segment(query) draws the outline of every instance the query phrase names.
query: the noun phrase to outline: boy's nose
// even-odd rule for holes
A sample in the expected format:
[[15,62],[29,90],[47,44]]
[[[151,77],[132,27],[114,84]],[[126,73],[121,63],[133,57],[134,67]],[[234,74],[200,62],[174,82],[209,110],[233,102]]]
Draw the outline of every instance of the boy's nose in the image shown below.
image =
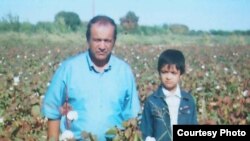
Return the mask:
[[166,79],[171,79],[171,74],[169,73],[166,74]]

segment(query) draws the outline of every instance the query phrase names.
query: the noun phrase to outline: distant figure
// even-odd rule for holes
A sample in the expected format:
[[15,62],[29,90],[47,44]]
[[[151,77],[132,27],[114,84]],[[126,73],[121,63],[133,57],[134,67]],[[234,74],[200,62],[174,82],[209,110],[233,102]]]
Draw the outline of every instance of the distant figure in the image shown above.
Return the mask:
[[158,141],[172,141],[172,131],[173,125],[178,124],[198,124],[197,121],[196,105],[194,99],[192,95],[180,89],[179,83],[181,78],[185,71],[185,60],[184,56],[181,51],[173,49],[168,49],[161,53],[158,62],[158,68],[159,76],[161,84],[157,90],[145,100],[142,116],[142,119],[140,127],[142,134],[143,139],[151,139],[153,138]]
[[114,21],[110,17],[104,16],[96,16],[88,23],[86,35],[87,41],[89,48],[87,51],[71,57],[63,62],[55,73],[44,99],[42,109],[44,116],[48,118],[48,139],[53,139],[58,140],[61,131],[61,138],[66,139],[73,138],[77,140],[83,140],[82,132],[85,131],[97,136],[97,141],[105,141],[105,132],[110,128],[116,126],[121,127],[123,121],[136,117],[140,109],[139,98],[137,92],[135,79],[132,71],[129,65],[112,54],[111,53],[116,41],[117,31],[117,27]]

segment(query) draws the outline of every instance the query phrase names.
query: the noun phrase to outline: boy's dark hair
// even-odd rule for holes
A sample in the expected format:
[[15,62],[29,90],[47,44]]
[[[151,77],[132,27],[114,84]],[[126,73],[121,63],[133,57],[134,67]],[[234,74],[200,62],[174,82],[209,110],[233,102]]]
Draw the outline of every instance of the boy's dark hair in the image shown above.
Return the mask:
[[99,22],[99,23],[106,24],[112,24],[110,25],[114,26],[114,41],[116,41],[117,33],[117,26],[114,21],[114,20],[107,16],[102,15],[98,15],[98,16],[93,17],[89,22],[87,26],[86,37],[88,42],[89,42],[91,35],[91,29],[92,25]]
[[181,75],[185,73],[185,59],[183,53],[181,51],[174,49],[168,49],[161,53],[161,54],[158,60],[158,71],[160,74],[160,70],[166,65],[176,65],[177,70],[180,70]]

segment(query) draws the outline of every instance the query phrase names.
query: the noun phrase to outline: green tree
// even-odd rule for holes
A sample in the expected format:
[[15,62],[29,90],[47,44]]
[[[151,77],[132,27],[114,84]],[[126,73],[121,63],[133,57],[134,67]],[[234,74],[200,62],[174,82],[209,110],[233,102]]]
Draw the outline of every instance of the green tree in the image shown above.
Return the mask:
[[137,14],[133,13],[135,12],[129,11],[124,17],[120,18],[120,24],[122,27],[126,32],[130,32],[136,29],[138,25],[139,17],[135,15]]
[[190,31],[189,30],[188,26],[180,24],[173,24],[169,26],[169,29],[172,33],[177,34],[186,34]]
[[56,28],[59,28],[55,26],[54,25],[54,24],[50,22],[38,22],[35,27],[36,27],[35,30],[36,28],[36,32],[42,32],[47,31],[45,32],[51,33],[55,32]]
[[73,12],[68,12],[62,11],[58,13],[57,13],[55,17],[55,22],[61,24],[59,25],[64,25],[64,24],[73,31],[76,31],[79,26],[80,26],[81,22],[80,18],[79,18],[78,14],[77,14]]
[[6,18],[2,18],[0,25],[0,31],[10,31],[19,32],[20,28],[19,16],[18,18],[18,16],[14,16],[10,14],[8,14]]
[[20,24],[20,32],[23,32],[30,33],[35,31],[35,26],[32,24],[28,22],[24,22]]

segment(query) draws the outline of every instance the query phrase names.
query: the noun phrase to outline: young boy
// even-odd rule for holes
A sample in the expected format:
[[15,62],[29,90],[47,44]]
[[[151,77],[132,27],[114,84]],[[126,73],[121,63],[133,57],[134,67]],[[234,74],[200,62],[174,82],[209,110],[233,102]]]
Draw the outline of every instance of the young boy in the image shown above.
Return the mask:
[[172,141],[172,131],[173,125],[178,124],[198,124],[197,121],[196,105],[194,99],[192,95],[180,89],[179,83],[181,78],[185,71],[185,59],[183,54],[181,51],[173,49],[168,49],[161,53],[158,62],[158,68],[159,76],[161,83],[158,89],[151,95],[147,98],[144,104],[144,108],[142,114],[142,118],[140,127],[142,132],[142,136],[144,140],[148,137],[149,138],[154,138],[158,141]]

